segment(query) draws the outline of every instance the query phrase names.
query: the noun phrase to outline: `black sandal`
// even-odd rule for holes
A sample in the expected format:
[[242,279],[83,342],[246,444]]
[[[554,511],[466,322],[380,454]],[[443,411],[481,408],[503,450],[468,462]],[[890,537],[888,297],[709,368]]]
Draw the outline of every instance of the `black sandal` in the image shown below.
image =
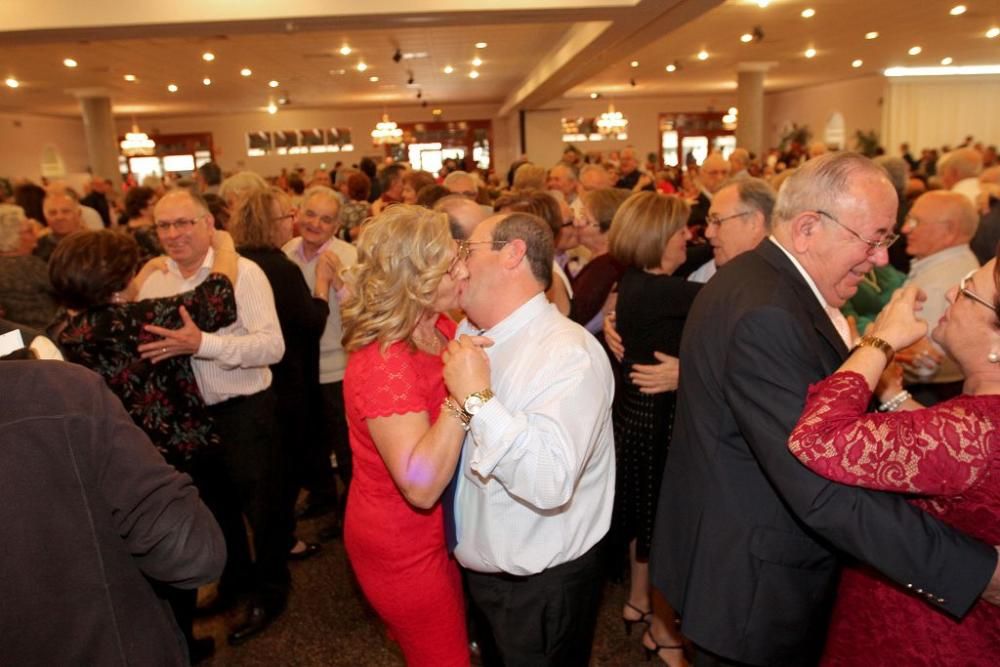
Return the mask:
[[640,622],[648,628],[650,624],[650,618],[652,615],[652,611],[644,611],[637,607],[626,601],[624,606],[640,614],[640,618],[636,619],[628,619],[622,616],[623,623],[626,635],[631,637],[632,627]]
[[684,650],[684,644],[670,645],[660,645],[653,636],[649,629],[644,632],[643,639],[647,636],[654,645],[654,648],[650,648],[646,646],[644,640],[642,646],[645,652],[646,661],[650,662],[655,654],[658,658],[660,650]]

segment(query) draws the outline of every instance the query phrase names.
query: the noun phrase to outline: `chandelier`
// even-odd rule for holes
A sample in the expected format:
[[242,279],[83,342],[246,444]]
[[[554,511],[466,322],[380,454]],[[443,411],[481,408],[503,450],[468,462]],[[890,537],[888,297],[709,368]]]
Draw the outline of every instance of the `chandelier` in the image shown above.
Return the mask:
[[403,130],[399,128],[395,122],[389,120],[388,114],[382,114],[382,121],[377,123],[375,128],[371,133],[373,141],[376,145],[393,144],[398,144],[402,142],[403,134]]
[[124,140],[119,143],[122,151],[125,155],[130,157],[137,156],[145,156],[154,155],[156,143],[144,133],[140,132],[137,125],[133,123],[131,132],[126,133]]
[[613,103],[609,105],[609,110],[603,113],[597,118],[596,123],[599,133],[606,135],[617,135],[625,132],[629,122],[621,112],[615,111]]

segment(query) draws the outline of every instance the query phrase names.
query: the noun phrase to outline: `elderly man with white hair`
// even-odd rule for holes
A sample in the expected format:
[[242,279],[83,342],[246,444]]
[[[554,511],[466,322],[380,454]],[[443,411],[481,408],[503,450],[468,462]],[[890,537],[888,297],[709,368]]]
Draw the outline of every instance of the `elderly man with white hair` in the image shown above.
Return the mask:
[[442,185],[446,188],[453,194],[457,194],[475,200],[478,194],[478,188],[476,178],[471,174],[464,171],[453,171],[444,178]]
[[954,150],[944,154],[937,162],[937,174],[941,181],[943,188],[962,194],[968,198],[975,207],[977,198],[980,192],[980,185],[979,176],[982,170],[983,163],[981,154],[973,148],[967,147]]

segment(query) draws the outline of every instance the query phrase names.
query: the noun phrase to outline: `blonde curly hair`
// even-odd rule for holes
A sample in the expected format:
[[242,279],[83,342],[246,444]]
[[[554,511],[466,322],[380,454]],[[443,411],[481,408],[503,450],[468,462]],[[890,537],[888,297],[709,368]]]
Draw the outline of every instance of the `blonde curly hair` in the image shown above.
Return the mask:
[[348,352],[355,351],[376,340],[384,351],[393,343],[404,340],[414,347],[411,336],[420,318],[432,307],[439,284],[451,265],[455,252],[446,214],[413,205],[397,204],[387,208],[364,226],[358,241],[358,262],[344,274],[352,295],[346,300],[343,311],[343,347]]

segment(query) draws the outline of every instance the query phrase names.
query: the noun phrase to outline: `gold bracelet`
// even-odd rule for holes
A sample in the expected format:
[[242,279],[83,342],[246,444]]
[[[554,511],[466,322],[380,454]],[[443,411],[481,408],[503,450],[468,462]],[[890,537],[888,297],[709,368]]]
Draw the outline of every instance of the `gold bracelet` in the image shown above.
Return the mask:
[[886,358],[886,364],[891,363],[894,357],[895,351],[892,346],[882,339],[872,335],[865,335],[859,340],[854,349],[857,349],[864,346],[868,346],[876,348],[883,352]]
[[463,428],[466,432],[470,430],[471,415],[465,412],[459,404],[449,395],[443,400],[442,408],[446,409],[460,421]]

